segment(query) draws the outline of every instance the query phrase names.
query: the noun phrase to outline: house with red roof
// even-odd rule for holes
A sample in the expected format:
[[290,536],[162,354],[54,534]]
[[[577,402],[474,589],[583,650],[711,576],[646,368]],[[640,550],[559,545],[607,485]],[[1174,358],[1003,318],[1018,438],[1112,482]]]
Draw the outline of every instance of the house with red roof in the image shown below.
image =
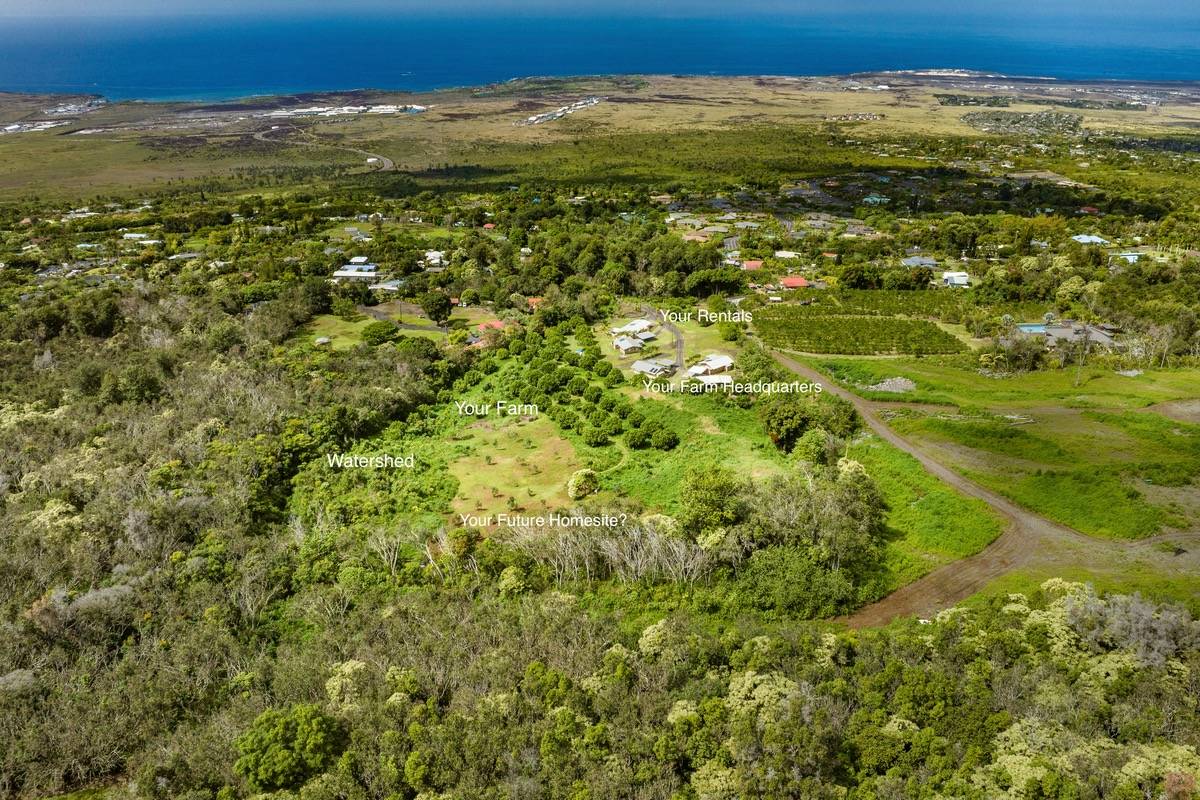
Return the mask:
[[742,265],[742,270],[753,271],[763,268],[763,260],[745,260]]
[[806,288],[811,285],[803,276],[786,276],[781,279],[780,283],[783,288],[788,289],[795,289]]

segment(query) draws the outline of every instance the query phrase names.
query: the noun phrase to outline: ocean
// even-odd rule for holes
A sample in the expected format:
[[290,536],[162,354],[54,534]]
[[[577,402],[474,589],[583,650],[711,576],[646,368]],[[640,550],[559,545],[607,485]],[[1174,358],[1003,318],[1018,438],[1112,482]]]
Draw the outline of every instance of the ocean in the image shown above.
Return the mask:
[[833,14],[731,14],[727,18],[581,14],[533,16],[480,10],[453,15],[369,14],[263,17],[255,16],[79,19],[0,19],[0,91],[98,93],[111,99],[216,100],[258,95],[369,88],[419,91],[496,82],[518,77],[642,73],[713,75],[823,75],[882,70],[956,68],[1015,75],[1079,79],[1200,80],[1200,10],[1183,11],[1175,18],[1129,14],[1017,15],[997,11],[955,15],[911,9],[904,12]]

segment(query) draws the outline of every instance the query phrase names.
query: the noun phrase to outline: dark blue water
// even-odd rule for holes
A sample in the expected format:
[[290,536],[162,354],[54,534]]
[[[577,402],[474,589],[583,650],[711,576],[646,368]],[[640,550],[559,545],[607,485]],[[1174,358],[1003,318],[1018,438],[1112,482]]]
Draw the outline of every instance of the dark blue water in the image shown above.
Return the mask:
[[1200,80],[1200,2],[1174,16],[1139,17],[1135,12],[1105,16],[987,12],[956,16],[927,11],[809,15],[787,14],[708,18],[661,18],[588,14],[549,17],[477,12],[446,16],[357,15],[336,17],[255,17],[76,20],[0,20],[0,90],[99,93],[114,99],[218,99],[260,94],[362,88],[422,90],[479,84],[533,75],[641,73],[817,75],[892,69],[952,68],[1083,79]]

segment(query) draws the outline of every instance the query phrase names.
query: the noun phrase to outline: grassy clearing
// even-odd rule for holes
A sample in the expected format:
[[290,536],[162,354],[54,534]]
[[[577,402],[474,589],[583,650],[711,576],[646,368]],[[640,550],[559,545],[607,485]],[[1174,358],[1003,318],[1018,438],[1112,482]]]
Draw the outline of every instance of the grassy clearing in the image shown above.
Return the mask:
[[352,321],[333,315],[321,315],[314,318],[307,327],[306,338],[313,340],[324,337],[330,339],[330,347],[339,350],[350,349],[362,343],[361,331],[374,320],[365,316]]
[[[681,395],[644,397],[634,407],[649,420],[666,425],[680,437],[680,444],[671,451],[643,450],[624,450],[622,459],[601,475],[602,484],[619,496],[633,498],[652,508],[671,514],[676,512],[680,485],[689,469],[699,464],[714,463],[725,467],[746,478],[760,479],[787,469],[785,457],[769,442],[755,413],[732,405],[717,397]],[[626,389],[628,396],[640,396],[635,390]]]
[[972,479],[1049,518],[1087,534],[1111,539],[1135,539],[1158,534],[1164,525],[1181,526],[1187,522],[1169,510],[1150,504],[1139,490],[1108,470],[1098,467],[1019,475],[991,472],[965,472]]
[[849,456],[861,462],[878,483],[889,505],[888,525],[897,535],[887,546],[884,577],[879,588],[881,595],[912,581],[939,566],[978,552],[1002,533],[1004,521],[982,501],[959,494],[928,473],[914,458],[873,436],[858,439],[849,449]]
[[[1039,513],[1090,535],[1119,539],[1140,538],[1156,534],[1166,527],[1186,527],[1196,521],[1187,501],[1198,493],[1193,481],[1200,472],[1200,427],[1167,419],[1151,413],[1127,411],[1098,413],[1046,408],[1029,411],[1034,423],[1017,427],[993,417],[950,419],[912,414],[892,420],[894,428],[908,437],[937,446],[956,467],[977,481]],[[1153,497],[1146,493],[1150,486],[1157,488]]]
[[[1152,370],[1135,377],[1121,376],[1110,370],[1091,368],[1083,370],[1081,383],[1077,386],[1075,369],[1041,371],[1000,378],[984,377],[977,372],[977,364],[971,356],[883,359],[829,358],[814,360],[814,364],[863,396],[871,399],[938,403],[968,407],[1026,407],[1056,404],[1074,408],[1119,409],[1140,408],[1157,403],[1200,396],[1200,371],[1183,369]],[[863,391],[863,387],[875,384],[884,379],[897,376],[910,378],[918,385],[916,391],[901,395]]]
[[458,490],[453,503],[454,512],[494,515],[507,509],[538,513],[571,505],[565,489],[569,476],[582,466],[571,443],[559,436],[554,423],[545,418],[525,420],[518,416],[478,420],[464,428],[455,440],[466,452],[448,465],[450,472],[458,481]]
[[954,442],[964,446],[1010,457],[1045,463],[1063,463],[1069,460],[1069,454],[1058,444],[1003,420],[990,418],[950,419],[938,417],[923,417],[915,420],[896,420],[892,425],[898,430],[906,434],[918,433],[922,436]]
[[[714,353],[721,353],[736,357],[738,353],[738,344],[723,339],[717,325],[704,326],[694,320],[674,324],[683,334],[685,345],[685,363],[689,363],[702,357]],[[669,332],[664,336],[669,346],[671,338]]]

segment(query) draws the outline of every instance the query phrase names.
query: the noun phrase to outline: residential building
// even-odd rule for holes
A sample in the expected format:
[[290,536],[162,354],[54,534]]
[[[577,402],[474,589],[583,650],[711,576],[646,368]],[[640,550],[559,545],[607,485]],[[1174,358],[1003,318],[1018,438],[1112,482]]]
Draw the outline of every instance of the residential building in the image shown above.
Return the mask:
[[718,374],[732,369],[735,360],[730,356],[723,354],[710,354],[689,368],[688,371],[689,376],[694,377]]
[[616,337],[613,343],[615,348],[623,355],[627,355],[633,352],[639,352],[645,347],[645,343],[640,339],[625,335]]
[[611,329],[611,333],[615,336],[626,335],[634,335],[652,329],[655,323],[645,319],[634,319],[620,327]]
[[638,360],[631,365],[631,369],[636,373],[654,377],[658,377],[673,374],[675,367],[674,362],[664,358],[656,359]]

